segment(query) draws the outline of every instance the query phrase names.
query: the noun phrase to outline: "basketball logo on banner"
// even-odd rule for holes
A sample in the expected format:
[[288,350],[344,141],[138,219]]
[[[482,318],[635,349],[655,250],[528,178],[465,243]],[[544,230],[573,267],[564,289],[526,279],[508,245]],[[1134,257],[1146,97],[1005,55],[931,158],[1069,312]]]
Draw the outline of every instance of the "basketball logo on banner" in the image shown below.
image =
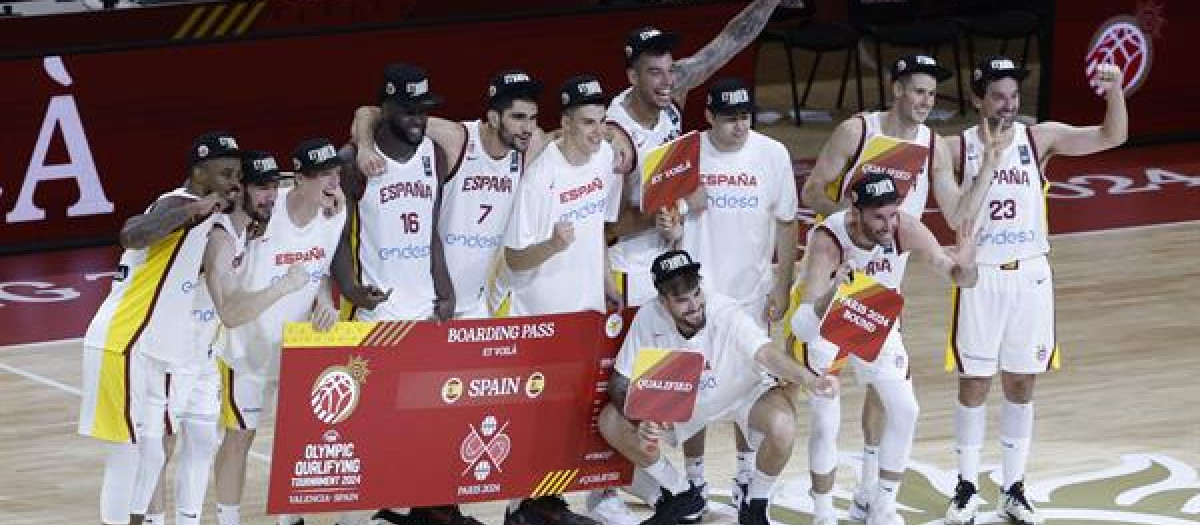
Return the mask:
[[1146,2],[1138,4],[1136,15],[1121,15],[1110,18],[1103,23],[1092,38],[1085,59],[1085,77],[1097,95],[1103,95],[1095,78],[1096,69],[1103,64],[1114,64],[1122,70],[1124,77],[1123,89],[1128,97],[1147,79],[1153,60],[1152,38],[1161,37],[1161,29],[1165,22],[1163,15],[1163,6],[1154,0]]
[[336,424],[346,420],[354,412],[361,394],[361,388],[369,372],[367,361],[360,357],[351,357],[347,365],[336,365],[328,367],[319,375],[312,388],[310,400],[313,413],[322,423]]
[[472,473],[476,480],[482,481],[490,475],[493,469],[502,471],[501,466],[510,453],[512,445],[510,437],[504,431],[508,426],[509,422],[505,422],[503,426],[499,426],[496,417],[489,415],[482,420],[478,431],[473,425],[469,425],[469,432],[460,445],[460,458],[467,466],[462,475]]

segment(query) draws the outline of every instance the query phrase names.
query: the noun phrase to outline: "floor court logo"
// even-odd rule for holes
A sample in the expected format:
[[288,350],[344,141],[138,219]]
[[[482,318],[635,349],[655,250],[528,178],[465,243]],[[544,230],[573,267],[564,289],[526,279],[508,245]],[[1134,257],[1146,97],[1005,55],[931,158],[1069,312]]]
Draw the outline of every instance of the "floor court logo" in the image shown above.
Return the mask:
[[[1041,480],[1031,478],[1026,490],[1028,498],[1038,507],[1049,525],[1090,524],[1194,525],[1200,522],[1200,476],[1195,468],[1171,457],[1159,454],[1128,454],[1121,457],[1116,465],[1105,465],[1093,471]],[[956,473],[913,461],[900,493],[899,508],[908,525],[940,525],[956,481]],[[773,522],[791,525],[806,525],[811,522],[812,500],[808,496],[808,476],[799,476],[786,479],[775,491],[771,514]],[[981,493],[987,502],[981,509],[977,524],[1008,523],[995,513],[999,471],[994,465],[981,475]],[[840,486],[835,491],[841,523],[851,523],[845,513],[853,489]],[[858,458],[843,456],[842,466],[860,466]]]

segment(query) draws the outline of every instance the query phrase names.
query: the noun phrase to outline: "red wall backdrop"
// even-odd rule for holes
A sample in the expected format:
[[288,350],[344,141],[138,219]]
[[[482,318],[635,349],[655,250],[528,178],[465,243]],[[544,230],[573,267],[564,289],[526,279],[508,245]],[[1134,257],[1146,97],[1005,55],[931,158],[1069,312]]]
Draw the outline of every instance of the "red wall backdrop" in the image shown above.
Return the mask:
[[[188,146],[195,134],[221,128],[237,134],[244,147],[264,148],[284,156],[301,138],[324,135],[338,141],[346,139],[353,108],[376,101],[383,65],[396,60],[420,64],[430,72],[432,89],[446,96],[447,106],[437,113],[452,118],[473,118],[481,114],[486,80],[496,71],[511,66],[527,68],[548,85],[541,109],[543,126],[557,127],[556,88],[565,77],[582,72],[595,72],[614,93],[626,84],[621,49],[628,31],[643,24],[657,24],[683,34],[680,56],[690,54],[714,35],[744,4],[737,2],[678,7],[588,13],[504,21],[373,29],[339,33],[149,47],[119,51],[61,55],[61,61],[41,57],[0,60],[0,77],[6,84],[0,103],[0,252],[111,239],[125,218],[142,210],[154,196],[184,181]],[[68,217],[68,209],[80,198],[79,178],[41,181],[32,195],[32,204],[45,211],[45,219],[30,220],[30,206],[18,207],[19,196],[31,177],[70,176],[86,170],[85,151],[94,159],[96,179],[113,212]],[[740,54],[721,74],[753,76],[752,50]],[[44,162],[32,162],[40,134],[49,139]],[[689,110],[690,124],[697,125],[701,94],[695,91]],[[42,133],[51,106],[62,119]],[[74,104],[82,132],[74,133],[69,105]],[[104,199],[100,200],[82,211],[104,209]]]
[[[1196,95],[1197,73],[1194,65],[1197,40],[1195,33],[1200,24],[1200,3],[1192,0],[1090,0],[1086,2],[1059,0],[1057,4],[1053,26],[1053,55],[1048,114],[1051,119],[1076,124],[1099,123],[1104,113],[1104,101],[1092,93],[1085,76],[1085,65],[1093,40],[1107,23],[1119,17],[1125,17],[1137,25],[1149,42],[1148,66],[1139,85],[1128,98],[1131,137],[1138,140],[1165,135],[1200,134],[1200,98]],[[1125,51],[1145,51],[1145,46],[1137,46],[1135,41],[1126,41]],[[1126,65],[1119,58],[1116,63]]]

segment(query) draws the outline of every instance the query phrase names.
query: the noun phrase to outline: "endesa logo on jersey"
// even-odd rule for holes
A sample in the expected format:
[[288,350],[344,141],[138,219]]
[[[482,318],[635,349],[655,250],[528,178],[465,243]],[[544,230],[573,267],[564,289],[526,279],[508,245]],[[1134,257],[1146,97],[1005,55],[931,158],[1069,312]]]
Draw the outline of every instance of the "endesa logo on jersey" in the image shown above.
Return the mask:
[[432,253],[429,244],[421,245],[410,244],[410,245],[401,246],[383,247],[378,250],[378,258],[382,261],[427,258]]
[[979,246],[992,245],[1016,245],[1038,241],[1037,233],[1033,229],[1023,230],[1013,230],[1005,229],[990,232],[980,233],[978,243]]
[[501,246],[501,235],[487,235],[456,233],[447,233],[444,238],[444,243],[448,246],[459,246],[468,248],[483,249],[494,249]]
[[760,203],[758,196],[733,193],[709,193],[707,196],[708,207],[718,209],[757,209]]

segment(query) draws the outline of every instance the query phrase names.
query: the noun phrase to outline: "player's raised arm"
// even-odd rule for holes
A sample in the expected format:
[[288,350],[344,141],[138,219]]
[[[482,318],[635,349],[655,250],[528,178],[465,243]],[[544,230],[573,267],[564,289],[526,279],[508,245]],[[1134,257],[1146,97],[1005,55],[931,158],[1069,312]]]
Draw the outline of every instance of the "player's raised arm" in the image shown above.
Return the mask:
[[839,124],[820,152],[815,163],[802,188],[801,195],[802,203],[819,215],[827,216],[843,208],[844,204],[832,201],[825,189],[844,173],[863,139],[865,131],[865,121],[861,118],[850,118]]
[[950,249],[941,247],[932,233],[920,220],[902,212],[899,216],[898,234],[902,244],[923,260],[936,274],[953,281],[959,288],[971,288],[976,284],[978,276],[976,259],[977,247],[975,239],[977,232],[974,220],[967,219],[956,232],[956,246]]
[[1049,121],[1034,125],[1031,129],[1035,143],[1035,147],[1039,149],[1042,163],[1052,155],[1058,154],[1070,156],[1086,155],[1113,148],[1123,144],[1128,136],[1128,116],[1123,88],[1123,75],[1120,68],[1111,64],[1103,64],[1098,67],[1096,74],[1098,89],[1103,90],[1106,102],[1106,112],[1103,122],[1097,126],[1075,126],[1059,122]]
[[717,36],[693,55],[676,61],[672,67],[674,81],[672,96],[677,104],[682,107],[688,91],[702,84],[758,36],[767,23],[774,9],[780,4],[780,0],[755,0],[730,20]]
[[124,249],[143,249],[190,223],[202,220],[225,207],[226,200],[224,196],[210,194],[195,200],[190,200],[179,197],[166,197],[157,202],[145,213],[133,216],[126,220],[119,234],[119,241]]
[[951,142],[939,136],[931,179],[934,197],[948,225],[957,232],[964,222],[973,220],[977,217],[994,179],[992,174],[1005,145],[999,131],[995,130],[987,118],[981,116],[978,128],[985,146],[979,170],[976,174],[961,174],[963,183],[959,185],[953,168],[954,164]]
[[825,230],[815,230],[810,239],[806,257],[807,264],[804,275],[804,292],[801,302],[790,321],[793,331],[798,340],[805,342],[812,342],[818,338],[820,319],[828,308],[836,291],[837,285],[848,271],[842,263],[841,250],[834,238]]
[[282,279],[261,290],[243,290],[239,285],[240,280],[234,275],[235,241],[233,235],[222,227],[214,227],[210,232],[204,255],[204,266],[205,278],[217,313],[223,325],[233,328],[251,321],[282,297],[304,287],[309,277],[303,263],[294,263]]
[[[382,119],[381,109],[377,106],[361,106],[355,112],[351,128],[351,139],[357,150],[355,164],[362,173],[368,176],[382,175],[386,167],[386,159],[377,151],[374,134]],[[466,129],[461,123],[436,116],[428,116],[425,134],[448,152],[450,159],[460,159],[459,153],[466,147]],[[449,173],[455,173],[457,165],[450,167]]]

